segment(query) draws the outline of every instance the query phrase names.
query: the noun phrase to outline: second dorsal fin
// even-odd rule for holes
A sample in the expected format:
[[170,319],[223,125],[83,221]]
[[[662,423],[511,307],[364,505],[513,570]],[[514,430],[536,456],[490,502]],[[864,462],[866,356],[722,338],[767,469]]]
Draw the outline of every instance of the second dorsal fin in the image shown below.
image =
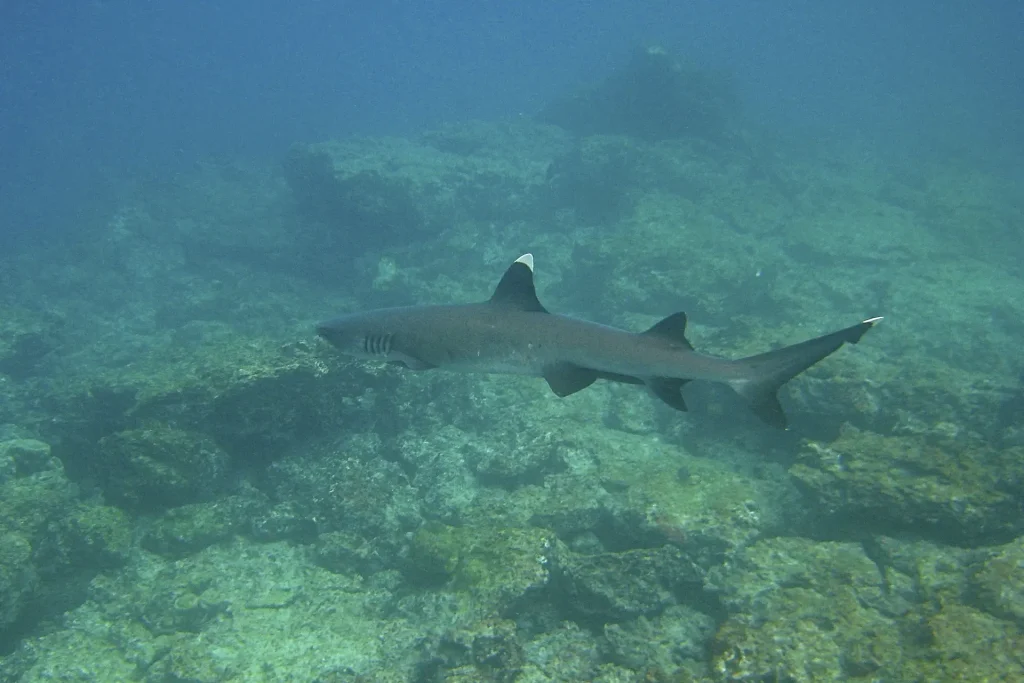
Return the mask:
[[658,336],[682,345],[686,348],[692,350],[693,348],[685,335],[687,322],[687,317],[685,313],[680,312],[668,316],[643,333],[644,335]]

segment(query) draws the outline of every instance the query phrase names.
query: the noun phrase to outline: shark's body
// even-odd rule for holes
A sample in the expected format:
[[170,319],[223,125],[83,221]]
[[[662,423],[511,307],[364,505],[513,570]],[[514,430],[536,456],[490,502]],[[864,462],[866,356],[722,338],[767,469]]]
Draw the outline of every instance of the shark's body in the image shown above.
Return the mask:
[[413,370],[440,369],[467,372],[518,374],[544,377],[556,395],[568,396],[600,379],[646,385],[657,397],[678,410],[686,410],[680,391],[686,381],[701,380],[727,384],[748,401],[756,414],[770,424],[784,428],[787,421],[775,394],[782,384],[847,343],[854,343],[881,318],[872,318],[851,327],[789,347],[734,361],[696,353],[685,337],[686,315],[679,313],[669,316],[647,331],[640,334],[548,312],[537,299],[533,279],[533,257],[527,253],[509,267],[490,300],[481,303],[444,306],[420,306],[380,309],[345,316],[319,325],[318,333],[341,351],[354,357],[399,363]]

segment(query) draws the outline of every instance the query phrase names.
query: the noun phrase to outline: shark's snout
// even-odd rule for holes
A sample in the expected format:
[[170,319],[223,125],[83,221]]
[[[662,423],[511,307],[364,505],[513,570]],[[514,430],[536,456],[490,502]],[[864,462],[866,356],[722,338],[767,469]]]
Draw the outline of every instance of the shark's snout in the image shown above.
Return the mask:
[[338,346],[341,339],[340,331],[336,325],[332,324],[332,321],[319,323],[316,327],[316,332],[318,336],[335,346]]

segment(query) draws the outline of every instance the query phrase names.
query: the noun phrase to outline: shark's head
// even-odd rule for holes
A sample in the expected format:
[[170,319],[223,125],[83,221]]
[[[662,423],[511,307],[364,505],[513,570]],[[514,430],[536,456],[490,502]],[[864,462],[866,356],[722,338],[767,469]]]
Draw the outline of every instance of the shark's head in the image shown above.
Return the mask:
[[[371,310],[344,316],[318,324],[316,333],[345,355],[363,360],[380,360],[402,364],[411,369],[426,369],[438,366],[439,361],[451,361],[453,357],[451,346],[454,335],[449,333],[451,311],[461,306],[442,306],[420,307],[414,306]],[[536,296],[533,280],[533,256],[525,253],[510,266],[488,301],[478,304],[480,312],[494,306],[496,310],[547,313]],[[473,356],[480,356],[476,348]]]
[[382,330],[380,325],[374,325],[373,317],[363,314],[355,314],[320,323],[317,327],[317,334],[345,355],[363,359],[386,360],[392,350],[393,334]]
[[343,354],[357,359],[382,361],[403,366],[415,370],[424,370],[437,367],[423,356],[429,356],[429,348],[407,348],[410,337],[408,326],[410,322],[408,309],[379,309],[350,315],[322,323],[317,326],[317,334]]

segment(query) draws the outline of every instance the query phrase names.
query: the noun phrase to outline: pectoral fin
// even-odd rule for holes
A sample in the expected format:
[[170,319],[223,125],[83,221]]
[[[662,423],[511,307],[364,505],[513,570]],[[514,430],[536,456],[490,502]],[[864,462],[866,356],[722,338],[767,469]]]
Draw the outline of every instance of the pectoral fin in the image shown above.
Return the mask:
[[588,387],[598,379],[598,373],[591,369],[581,367],[567,363],[547,367],[543,375],[552,391],[559,397],[566,397]]
[[437,366],[414,357],[403,354],[401,356],[387,362],[390,364],[397,365],[413,371],[420,371],[433,369],[437,367]]

